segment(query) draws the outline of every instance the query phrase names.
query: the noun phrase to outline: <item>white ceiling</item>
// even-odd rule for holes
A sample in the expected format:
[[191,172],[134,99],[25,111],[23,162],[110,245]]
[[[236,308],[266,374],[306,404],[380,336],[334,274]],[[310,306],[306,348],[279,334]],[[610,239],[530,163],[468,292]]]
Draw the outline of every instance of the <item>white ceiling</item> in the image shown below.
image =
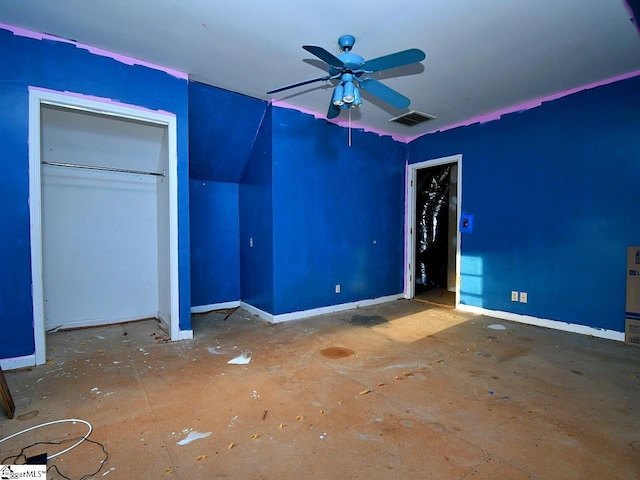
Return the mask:
[[[413,100],[408,110],[396,110],[364,92],[362,107],[352,110],[352,123],[399,136],[412,137],[556,93],[640,70],[640,37],[623,0],[316,0],[312,1],[294,0],[0,0],[0,23],[54,35],[185,72],[193,80],[266,100],[277,100],[325,116],[332,91],[330,83],[316,83],[268,96],[267,90],[324,75],[321,61],[300,47],[305,44],[320,45],[336,55],[340,53],[336,39],[345,33],[356,36],[353,52],[367,59],[414,47],[424,50],[428,57],[420,64],[382,72],[375,77]],[[389,123],[388,119],[413,109],[437,116],[436,120],[412,127]],[[337,121],[347,120],[348,114],[343,111]]]

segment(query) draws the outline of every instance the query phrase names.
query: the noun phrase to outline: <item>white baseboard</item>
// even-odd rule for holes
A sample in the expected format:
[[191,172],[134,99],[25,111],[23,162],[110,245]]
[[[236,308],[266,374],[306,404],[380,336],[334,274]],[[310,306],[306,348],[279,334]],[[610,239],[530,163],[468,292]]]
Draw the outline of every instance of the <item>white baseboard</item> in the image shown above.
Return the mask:
[[579,324],[568,323],[559,321],[501,311],[491,310],[479,307],[460,304],[457,307],[459,310],[500,319],[558,330],[587,335],[595,337],[623,342],[625,337],[625,333],[612,330],[599,329]]
[[239,307],[242,303],[238,300],[239,301],[232,301],[206,305],[196,306],[191,306],[191,313],[205,313],[210,311],[226,309]]
[[266,312],[244,302],[240,302],[240,307],[258,316],[271,323],[278,323],[305,318],[352,309],[384,303],[404,298],[404,293],[387,296],[347,303],[334,305],[307,310],[275,315]]
[[189,330],[179,330],[179,335],[178,340],[186,340],[193,339],[193,330],[191,329]]
[[239,307],[245,310],[252,314],[256,315],[265,320],[269,322],[274,323],[273,321],[274,315],[257,308],[247,303],[241,301]]
[[23,368],[35,366],[36,362],[35,354],[31,355],[1,359],[0,362],[0,366],[4,372],[5,371]]

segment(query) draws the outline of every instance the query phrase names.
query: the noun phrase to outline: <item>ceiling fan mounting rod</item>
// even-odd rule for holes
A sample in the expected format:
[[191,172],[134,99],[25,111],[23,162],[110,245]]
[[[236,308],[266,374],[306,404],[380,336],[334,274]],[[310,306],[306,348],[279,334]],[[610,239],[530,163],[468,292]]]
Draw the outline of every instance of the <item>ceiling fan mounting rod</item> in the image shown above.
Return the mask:
[[355,37],[352,35],[346,34],[348,35],[343,35],[338,39],[338,43],[342,52],[349,52],[355,43]]

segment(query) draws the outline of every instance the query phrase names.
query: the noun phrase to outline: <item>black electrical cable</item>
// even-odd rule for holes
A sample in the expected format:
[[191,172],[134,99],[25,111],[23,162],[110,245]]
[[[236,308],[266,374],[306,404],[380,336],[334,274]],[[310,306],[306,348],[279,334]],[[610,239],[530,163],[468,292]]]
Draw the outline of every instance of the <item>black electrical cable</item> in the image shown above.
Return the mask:
[[[76,441],[83,437],[76,437],[57,442],[53,441],[43,441],[37,442],[25,447],[23,447],[17,455],[7,457],[2,460],[1,464],[7,465],[6,460],[13,460],[14,463],[20,459],[24,459],[25,463],[27,458],[26,453],[27,450],[39,445],[61,445],[65,443]],[[100,466],[97,471],[84,475],[77,480],[85,480],[98,474],[102,469],[104,465],[108,460],[110,456],[105,447],[102,443],[87,438],[83,441],[95,444],[100,446],[105,456],[105,458],[100,462]],[[47,472],[53,469],[63,478],[66,480],[71,480],[70,478],[61,473],[56,464],[53,464],[47,468]]]
[[[47,468],[47,477],[48,475],[50,470],[55,469],[55,470],[58,474],[61,477],[66,480],[71,480],[70,478],[61,473],[56,465],[55,464],[50,467]],[[83,477],[81,478],[85,478],[87,477]]]

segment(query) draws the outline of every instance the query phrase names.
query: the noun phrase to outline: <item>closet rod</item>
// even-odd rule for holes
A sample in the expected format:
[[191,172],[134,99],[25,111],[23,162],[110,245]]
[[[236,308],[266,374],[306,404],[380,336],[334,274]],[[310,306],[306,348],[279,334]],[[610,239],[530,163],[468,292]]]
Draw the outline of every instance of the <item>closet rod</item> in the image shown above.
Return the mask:
[[107,167],[87,165],[76,164],[72,164],[59,162],[51,162],[43,161],[42,164],[45,165],[86,169],[114,172],[115,172],[145,175],[159,176],[164,177],[165,175],[164,171],[161,173],[144,171],[124,169]]

